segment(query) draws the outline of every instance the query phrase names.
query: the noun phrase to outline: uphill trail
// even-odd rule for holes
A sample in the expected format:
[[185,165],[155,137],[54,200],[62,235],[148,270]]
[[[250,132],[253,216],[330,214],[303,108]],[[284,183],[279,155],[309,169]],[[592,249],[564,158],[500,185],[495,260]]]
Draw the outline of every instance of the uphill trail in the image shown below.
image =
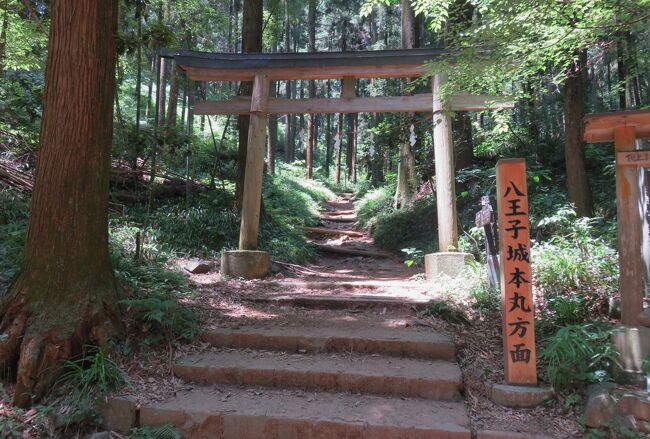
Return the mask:
[[[200,342],[176,350],[168,359],[173,376],[144,380],[137,392],[109,399],[103,412],[108,428],[119,430],[134,424],[151,427],[171,422],[186,438],[253,439],[473,439],[523,439],[537,436],[478,429],[469,416],[472,406],[465,403],[465,376],[461,370],[455,336],[446,323],[433,324],[420,318],[429,301],[431,288],[413,269],[406,267],[397,256],[378,249],[368,234],[354,229],[356,214],[351,194],[342,194],[327,203],[319,226],[304,230],[321,255],[309,265],[279,264],[280,270],[265,280],[220,280],[217,273],[191,277],[200,297],[192,303],[202,313]],[[144,397],[144,387],[161,386],[161,382],[171,383],[163,395]]]

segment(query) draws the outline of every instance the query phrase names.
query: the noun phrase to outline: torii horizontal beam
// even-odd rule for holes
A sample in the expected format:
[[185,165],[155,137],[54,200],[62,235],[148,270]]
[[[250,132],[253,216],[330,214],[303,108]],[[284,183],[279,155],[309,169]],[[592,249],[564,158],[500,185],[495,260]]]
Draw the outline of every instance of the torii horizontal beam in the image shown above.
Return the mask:
[[614,142],[615,136],[615,129],[623,127],[634,127],[635,133],[637,139],[650,138],[650,110],[639,110],[635,111],[625,111],[606,113],[595,113],[586,115],[584,119],[584,140],[588,143],[593,143]]
[[[268,114],[310,114],[351,113],[432,112],[433,94],[417,94],[410,96],[383,97],[334,98],[304,99],[269,98],[267,110]],[[251,107],[251,96],[240,96],[229,100],[214,100],[197,102],[194,107],[194,114],[201,115],[236,115],[249,114]],[[501,96],[459,94],[452,96],[451,111],[466,111],[507,108],[511,108],[515,105],[510,99]]]

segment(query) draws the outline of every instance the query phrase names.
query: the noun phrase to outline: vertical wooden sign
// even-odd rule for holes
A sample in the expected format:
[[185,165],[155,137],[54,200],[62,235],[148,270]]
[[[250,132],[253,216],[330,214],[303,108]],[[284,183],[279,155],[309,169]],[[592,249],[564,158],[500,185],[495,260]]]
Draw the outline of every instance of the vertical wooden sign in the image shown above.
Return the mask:
[[534,307],[532,291],[532,275],[530,259],[530,230],[526,173],[526,164],[524,159],[505,159],[497,162],[497,196],[500,254],[500,275],[501,281],[505,366],[506,381],[510,384],[537,384],[536,353],[534,322]]

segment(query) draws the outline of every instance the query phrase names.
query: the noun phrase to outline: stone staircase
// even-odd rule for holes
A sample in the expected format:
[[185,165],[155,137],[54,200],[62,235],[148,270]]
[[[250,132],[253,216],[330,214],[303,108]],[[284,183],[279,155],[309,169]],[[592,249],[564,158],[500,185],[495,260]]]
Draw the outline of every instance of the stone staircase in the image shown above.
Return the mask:
[[353,328],[314,323],[306,327],[245,327],[207,331],[202,337],[211,347],[200,353],[183,358],[174,365],[174,373],[193,386],[165,402],[146,405],[137,410],[137,422],[142,426],[153,426],[171,422],[188,438],[250,439],[372,439],[471,438],[470,422],[461,399],[462,379],[460,368],[455,362],[455,345],[449,336],[430,332],[363,324]]

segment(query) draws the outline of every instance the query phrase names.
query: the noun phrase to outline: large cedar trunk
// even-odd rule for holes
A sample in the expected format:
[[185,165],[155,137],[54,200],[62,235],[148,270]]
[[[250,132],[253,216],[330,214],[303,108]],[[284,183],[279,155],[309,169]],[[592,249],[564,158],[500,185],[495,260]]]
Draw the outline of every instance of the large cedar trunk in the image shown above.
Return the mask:
[[565,135],[565,154],[568,192],[570,201],[575,204],[578,216],[591,216],[593,211],[592,196],[586,170],[586,163],[584,147],[582,122],[585,112],[586,65],[587,57],[586,51],[581,51],[571,67],[565,84],[564,95]]
[[[243,12],[242,35],[242,53],[252,53],[261,52],[262,48],[263,4],[262,0],[244,0]],[[235,196],[237,206],[241,206],[243,198],[243,190],[246,168],[245,170],[248,141],[248,132],[250,116],[239,116],[238,122],[239,136],[238,161]],[[242,82],[240,89],[240,95],[248,96],[252,95],[252,82]]]
[[60,0],[53,2],[38,162],[22,269],[0,305],[0,370],[17,379],[13,403],[24,407],[44,394],[56,378],[62,361],[80,353],[84,343],[96,343],[102,346],[121,329],[118,307],[118,288],[111,266],[108,249],[108,193],[115,82],[117,0]]

